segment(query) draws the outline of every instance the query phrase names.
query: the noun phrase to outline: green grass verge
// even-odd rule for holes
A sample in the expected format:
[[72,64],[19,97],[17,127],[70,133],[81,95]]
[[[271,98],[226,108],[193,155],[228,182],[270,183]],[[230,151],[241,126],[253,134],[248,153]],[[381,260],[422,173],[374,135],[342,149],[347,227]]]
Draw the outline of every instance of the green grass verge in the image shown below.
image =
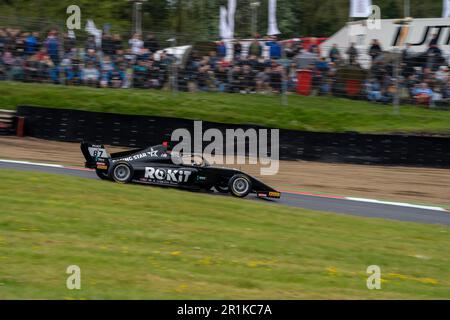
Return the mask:
[[[107,182],[43,174],[0,170],[0,299],[98,299],[103,298],[146,299],[165,298],[186,299],[275,299],[322,298],[450,298],[450,269],[449,228],[445,227],[362,218],[316,212],[237,199],[133,185],[119,185]],[[383,281],[381,290],[367,290],[366,285],[366,267],[375,264],[381,267]],[[66,267],[77,264],[81,269],[81,291],[66,289]]]
[[0,82],[0,108],[14,109],[18,105],[22,104],[38,105],[61,108],[69,108],[92,111],[176,117],[240,124],[244,123],[264,125],[274,128],[282,128],[313,131],[336,132],[352,131],[377,133],[382,132],[450,133],[450,112],[439,110],[429,110],[412,106],[401,106],[401,115],[394,115],[392,107],[360,101],[356,101],[331,97],[304,97],[293,95],[288,97],[288,106],[281,105],[281,97],[275,96],[206,93],[179,93],[175,95],[171,92],[150,90],[130,90],[102,89],[5,82]]

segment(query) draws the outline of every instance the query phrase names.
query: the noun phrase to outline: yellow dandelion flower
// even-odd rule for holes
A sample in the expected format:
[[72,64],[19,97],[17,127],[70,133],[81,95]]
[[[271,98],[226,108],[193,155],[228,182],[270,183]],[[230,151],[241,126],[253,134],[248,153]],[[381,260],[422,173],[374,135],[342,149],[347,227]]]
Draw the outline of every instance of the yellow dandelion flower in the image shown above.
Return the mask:
[[188,288],[188,285],[186,284],[180,284],[175,290],[176,292],[181,293],[185,292]]
[[205,257],[198,262],[202,265],[210,265],[212,264],[211,257]]
[[326,270],[328,274],[328,275],[332,276],[336,276],[338,272],[336,267],[328,267]]

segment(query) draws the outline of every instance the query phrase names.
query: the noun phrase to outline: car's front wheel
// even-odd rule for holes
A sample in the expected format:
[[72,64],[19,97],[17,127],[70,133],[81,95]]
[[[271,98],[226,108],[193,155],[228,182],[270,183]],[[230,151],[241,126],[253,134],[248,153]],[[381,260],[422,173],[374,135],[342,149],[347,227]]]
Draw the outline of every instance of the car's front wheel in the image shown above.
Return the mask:
[[251,182],[247,176],[240,174],[236,175],[235,175],[230,179],[229,184],[229,189],[232,195],[237,197],[242,198],[246,197],[252,190],[252,186]]
[[114,164],[111,168],[110,175],[115,182],[122,183],[126,183],[131,182],[131,181],[133,177],[133,170],[131,166],[129,164],[121,162],[121,163]]

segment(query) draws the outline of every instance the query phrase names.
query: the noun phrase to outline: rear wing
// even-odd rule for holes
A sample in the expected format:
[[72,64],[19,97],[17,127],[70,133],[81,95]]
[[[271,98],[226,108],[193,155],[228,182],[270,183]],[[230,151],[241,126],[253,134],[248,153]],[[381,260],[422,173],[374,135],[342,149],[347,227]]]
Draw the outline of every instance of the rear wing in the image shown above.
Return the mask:
[[88,142],[82,142],[80,147],[83,154],[86,160],[85,165],[86,168],[96,168],[97,166],[97,162],[101,162],[104,163],[110,159],[111,159],[111,157],[105,148],[104,145],[98,145],[92,144]]

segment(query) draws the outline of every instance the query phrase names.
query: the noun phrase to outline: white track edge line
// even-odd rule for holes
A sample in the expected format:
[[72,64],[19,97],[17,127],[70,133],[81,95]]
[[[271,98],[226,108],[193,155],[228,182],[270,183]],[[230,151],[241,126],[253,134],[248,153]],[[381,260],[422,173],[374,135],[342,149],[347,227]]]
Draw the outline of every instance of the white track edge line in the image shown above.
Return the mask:
[[362,198],[346,197],[345,198],[345,199],[353,201],[363,202],[381,204],[406,207],[421,209],[437,211],[448,211],[447,209],[440,207],[432,206],[418,205],[406,203],[398,202],[383,201],[371,199]]
[[7,163],[21,164],[30,165],[40,166],[49,167],[60,168],[64,168],[64,166],[55,164],[39,163],[32,162],[26,161],[18,161],[14,160],[0,159],[0,162]]

